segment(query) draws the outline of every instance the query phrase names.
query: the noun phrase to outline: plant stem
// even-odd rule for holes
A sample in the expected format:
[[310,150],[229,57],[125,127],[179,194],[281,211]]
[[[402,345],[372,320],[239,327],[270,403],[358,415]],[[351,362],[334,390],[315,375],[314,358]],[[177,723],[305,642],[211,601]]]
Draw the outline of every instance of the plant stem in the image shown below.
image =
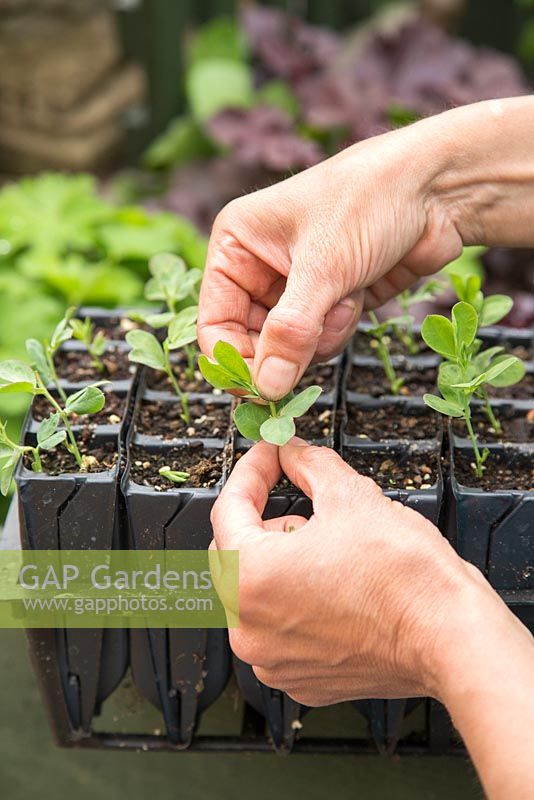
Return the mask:
[[[388,347],[384,341],[384,337],[379,333],[375,334],[378,344],[377,349],[378,355],[381,361],[387,378],[389,382],[392,394],[398,394],[398,381],[391,359]],[[375,313],[370,310],[369,316],[374,326],[379,330],[380,324]]]
[[61,407],[50,393],[45,385],[39,380],[40,385],[39,388],[41,392],[59,415],[65,427],[70,443],[70,447],[68,448],[76,460],[78,466],[83,467],[83,460],[78,447],[67,413]]
[[500,435],[502,432],[502,426],[499,420],[495,416],[494,412],[492,408],[486,388],[483,388],[483,400],[484,404],[483,409],[489,421],[491,426],[496,434]]
[[34,460],[34,471],[38,472],[42,472],[42,464],[38,448],[31,448],[32,455]]
[[477,477],[481,479],[483,472],[483,460],[480,453],[476,436],[473,429],[471,421],[471,414],[469,404],[465,407],[465,420],[468,431],[473,447],[475,458],[475,472]]
[[166,347],[165,342],[163,347],[165,355],[165,371],[172,385],[174,390],[180,401],[182,409],[182,418],[187,425],[190,421],[190,415],[189,410],[188,395],[181,390],[174,374],[170,360],[170,356],[168,348]]
[[184,348],[186,353],[188,365],[185,372],[187,378],[191,381],[194,379],[195,369],[195,365],[196,347],[188,345]]
[[271,412],[271,416],[273,417],[277,417],[278,415],[276,404],[274,401],[269,401],[269,407]]
[[63,402],[66,402],[67,398],[66,394],[60,384],[59,379],[57,375],[53,358],[53,353],[46,347],[46,358],[49,369],[52,376],[53,383],[57,391]]

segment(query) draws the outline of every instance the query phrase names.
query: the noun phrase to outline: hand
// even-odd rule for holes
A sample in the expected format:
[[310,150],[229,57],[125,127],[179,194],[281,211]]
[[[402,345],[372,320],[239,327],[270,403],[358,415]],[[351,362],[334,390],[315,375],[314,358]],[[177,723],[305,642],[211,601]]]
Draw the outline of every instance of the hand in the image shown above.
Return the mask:
[[[330,449],[310,446],[296,438],[280,450],[263,442],[255,446],[237,463],[212,512],[216,547],[240,550],[240,628],[230,630],[231,647],[241,659],[253,665],[258,679],[307,705],[316,706],[357,698],[414,696],[439,693],[438,666],[447,638],[443,630],[453,624],[477,587],[476,570],[463,562],[433,525],[416,512],[386,498],[374,482],[356,473]],[[309,520],[294,516],[262,522],[261,517],[269,492],[283,472],[313,500],[314,516]]]
[[534,98],[526,97],[484,102],[454,110],[358,144],[328,160],[274,186],[233,201],[219,215],[213,229],[200,299],[198,334],[201,349],[209,356],[220,338],[235,345],[245,358],[254,359],[254,380],[263,395],[276,401],[294,387],[312,359],[323,361],[342,350],[355,328],[363,306],[374,309],[424,275],[431,274],[459,255],[464,244],[534,246],[534,161],[531,144],[534,133]]

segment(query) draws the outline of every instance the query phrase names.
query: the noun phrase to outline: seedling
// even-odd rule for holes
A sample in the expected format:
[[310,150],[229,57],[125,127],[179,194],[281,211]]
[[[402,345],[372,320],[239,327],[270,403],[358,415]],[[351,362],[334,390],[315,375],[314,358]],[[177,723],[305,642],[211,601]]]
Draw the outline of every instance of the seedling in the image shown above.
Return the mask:
[[174,483],[180,484],[185,482],[190,478],[190,474],[186,472],[172,470],[169,466],[164,466],[159,469],[159,473],[161,476]]
[[67,310],[63,318],[57,325],[50,340],[39,341],[35,339],[26,339],[26,350],[31,367],[39,374],[40,381],[45,385],[53,384],[63,402],[67,402],[67,396],[59,381],[55,367],[54,358],[61,345],[72,338],[73,332],[70,324],[76,308],[72,307]]
[[390,350],[390,339],[388,332],[394,325],[401,322],[405,322],[404,317],[391,318],[382,322],[379,321],[375,313],[370,310],[369,317],[373,325],[366,332],[376,343],[376,352],[381,362],[387,379],[389,383],[390,390],[393,395],[398,394],[404,382],[403,378],[397,376],[392,362]]
[[255,441],[263,440],[281,446],[285,445],[295,434],[295,419],[305,414],[318,398],[322,390],[320,386],[311,386],[296,395],[292,393],[279,401],[271,401],[263,397],[255,386],[247,363],[233,346],[223,341],[218,341],[214,348],[213,355],[215,363],[202,354],[198,360],[200,371],[204,377],[214,388],[229,391],[238,391],[244,393],[244,399],[256,402],[241,402],[234,411],[234,421],[240,433],[245,437]]
[[74,318],[70,320],[70,324],[73,338],[80,341],[84,344],[92,359],[92,366],[102,374],[105,370],[105,366],[100,357],[105,352],[106,346],[106,337],[101,333],[94,334],[94,325],[88,317],[83,320]]
[[[195,268],[188,270],[184,260],[175,255],[165,253],[154,256],[149,263],[149,269],[152,277],[146,282],[144,294],[146,299],[150,301],[163,301],[166,306],[165,312],[139,311],[132,312],[130,316],[136,321],[144,323],[155,329],[168,327],[188,298],[198,304],[199,294],[199,287],[202,277],[202,271]],[[196,348],[191,342],[184,346],[188,364],[185,374],[190,381],[194,378],[195,361],[197,352]]]
[[[0,394],[17,393],[26,393],[34,397],[42,394],[48,402],[52,411],[51,415],[40,424],[37,433],[37,445],[32,447],[18,445],[11,441],[7,435],[4,424],[0,424],[0,489],[3,495],[7,493],[14,473],[20,458],[26,453],[30,453],[32,460],[32,469],[37,472],[43,471],[40,456],[40,450],[53,450],[62,442],[75,459],[79,468],[83,470],[86,463],[79,450],[70,421],[70,416],[97,413],[105,406],[105,396],[97,385],[91,385],[69,396],[63,404],[59,403],[49,391],[39,372],[22,361],[8,360],[0,362]],[[61,422],[64,428],[58,429]]]
[[[482,281],[480,276],[476,274],[463,275],[452,272],[449,276],[452,284],[460,301],[468,303],[474,308],[478,316],[478,322],[477,335],[481,327],[493,325],[499,322],[509,313],[513,306],[513,300],[509,296],[497,294],[484,297],[481,287]],[[499,354],[501,359],[505,358],[503,347],[492,347],[483,353],[479,353],[482,341],[476,338],[473,344],[473,354],[476,360],[477,369],[486,369]],[[483,402],[483,410],[496,434],[502,434],[502,427],[491,406],[486,386],[482,385],[477,391],[477,395]],[[505,377],[509,382],[497,384],[501,387],[512,385],[518,382],[524,377],[525,370],[518,358],[518,365],[514,372],[507,373]]]
[[491,348],[481,353],[476,353],[477,345],[476,335],[479,327],[479,319],[475,308],[469,303],[462,301],[453,306],[451,320],[441,315],[429,315],[422,324],[422,336],[427,345],[445,359],[439,368],[438,386],[441,396],[426,393],[423,398],[426,404],[443,415],[464,419],[473,448],[475,460],[474,469],[477,477],[481,477],[489,452],[486,447],[481,453],[471,420],[471,401],[475,395],[484,396],[487,385],[504,386],[515,384],[524,374],[524,366],[518,358],[500,354],[501,348]]
[[132,348],[128,355],[129,361],[139,363],[166,374],[173,388],[181,403],[182,411],[181,417],[187,425],[190,419],[188,394],[181,389],[173,371],[170,359],[170,353],[176,349],[183,348],[196,340],[196,322],[198,310],[197,306],[191,306],[174,315],[169,325],[167,336],[162,344],[152,333],[139,330],[127,332],[126,339]]
[[414,320],[410,310],[412,306],[431,300],[441,293],[447,284],[437,279],[432,279],[413,290],[407,289],[399,293],[397,300],[402,312],[401,322],[389,321],[393,326],[395,334],[399,340],[411,355],[417,355],[420,349],[420,346],[414,333]]

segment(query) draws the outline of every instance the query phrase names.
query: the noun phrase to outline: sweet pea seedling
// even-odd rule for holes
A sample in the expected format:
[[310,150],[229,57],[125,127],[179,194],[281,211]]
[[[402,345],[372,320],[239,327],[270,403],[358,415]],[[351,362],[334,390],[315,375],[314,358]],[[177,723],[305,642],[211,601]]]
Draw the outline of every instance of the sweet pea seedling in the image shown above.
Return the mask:
[[170,481],[170,482],[180,484],[185,482],[189,479],[190,475],[189,473],[180,471],[173,470],[168,466],[164,466],[159,469],[159,474],[163,477]]
[[39,341],[35,339],[26,340],[26,351],[30,365],[39,375],[41,382],[46,385],[53,384],[63,402],[67,402],[67,396],[59,381],[54,364],[54,358],[61,345],[72,338],[73,332],[70,324],[76,308],[72,307],[65,312],[64,317],[57,325],[50,340]]
[[446,284],[438,279],[432,279],[413,290],[407,289],[399,293],[396,299],[401,309],[402,313],[401,321],[396,323],[394,319],[389,322],[393,325],[395,334],[399,340],[411,355],[415,355],[419,352],[420,347],[413,330],[414,324],[414,319],[410,311],[412,306],[431,300],[440,294],[444,289]]
[[464,419],[473,448],[475,459],[474,469],[477,477],[481,477],[489,451],[486,449],[481,453],[471,420],[471,402],[474,396],[484,397],[487,385],[498,386],[512,385],[524,376],[524,365],[517,357],[501,355],[501,348],[491,348],[481,353],[476,353],[476,336],[479,325],[478,313],[470,303],[462,301],[453,306],[451,320],[441,315],[429,315],[422,324],[422,336],[427,345],[446,360],[439,367],[438,386],[441,396],[426,393],[423,398],[426,404],[443,415]]
[[176,394],[181,402],[182,412],[181,417],[187,425],[190,420],[188,393],[182,390],[174,374],[170,358],[170,352],[182,348],[196,340],[196,322],[198,311],[198,306],[191,306],[174,315],[169,325],[167,336],[162,344],[152,333],[139,330],[127,332],[126,339],[132,348],[127,358],[132,362],[142,364],[167,375]]
[[[34,397],[42,394],[51,406],[52,414],[42,421],[37,430],[37,446],[22,446],[11,441],[7,435],[5,424],[0,423],[0,492],[7,494],[18,462],[26,452],[32,456],[32,469],[37,472],[43,471],[39,452],[53,450],[63,442],[66,448],[74,457],[78,466],[84,469],[84,459],[80,453],[70,422],[70,416],[98,413],[105,406],[105,396],[97,385],[88,386],[69,396],[63,404],[58,403],[48,389],[39,372],[22,361],[14,360],[0,361],[0,394],[19,393],[26,393]],[[64,427],[59,430],[60,422]]]
[[69,321],[73,338],[80,341],[84,344],[92,359],[92,366],[101,373],[105,371],[105,366],[100,357],[105,352],[106,346],[106,337],[101,332],[94,335],[94,325],[88,317],[83,320],[73,318]]
[[[481,276],[474,274],[463,275],[451,273],[449,277],[459,300],[468,303],[473,306],[478,316],[477,335],[481,327],[493,325],[499,322],[509,313],[513,306],[513,299],[506,295],[498,294],[485,297],[481,289]],[[504,353],[504,348],[499,346],[493,347],[483,352],[479,352],[483,341],[476,337],[473,343],[473,354],[474,370],[480,372],[507,357]],[[502,433],[502,427],[491,406],[486,385],[481,385],[475,394],[483,401],[483,410],[496,434]],[[513,385],[524,378],[525,368],[518,358],[514,369],[507,371],[492,385],[502,387]]]
[[382,322],[379,321],[375,313],[371,311],[367,313],[373,325],[366,332],[376,343],[376,348],[377,354],[382,364],[392,394],[398,394],[404,382],[403,378],[397,376],[392,361],[389,347],[390,343],[390,338],[387,332],[397,323],[405,321],[404,317],[391,318]]
[[263,402],[241,402],[234,411],[234,421],[239,431],[244,437],[257,441],[261,439],[283,447],[295,434],[295,419],[305,414],[318,398],[322,391],[320,386],[310,386],[297,395],[291,394],[276,402],[263,398],[255,386],[247,363],[233,346],[223,341],[218,341],[214,348],[213,355],[215,363],[202,354],[198,361],[200,370],[205,379],[215,388],[228,391],[237,390],[245,393],[245,398]]

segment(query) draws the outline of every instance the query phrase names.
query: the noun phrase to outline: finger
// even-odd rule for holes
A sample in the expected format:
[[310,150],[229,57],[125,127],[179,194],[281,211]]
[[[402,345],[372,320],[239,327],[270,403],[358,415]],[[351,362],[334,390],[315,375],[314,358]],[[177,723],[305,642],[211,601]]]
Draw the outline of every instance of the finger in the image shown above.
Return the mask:
[[293,437],[289,443],[279,449],[279,460],[282,469],[289,479],[314,501],[314,517],[320,515],[321,511],[333,503],[338,505],[338,492],[342,492],[347,497],[347,487],[352,485],[351,491],[353,495],[364,488],[375,487],[377,492],[381,494],[380,489],[370,480],[360,475],[348,465],[331,448],[314,446],[297,437]]
[[210,356],[216,343],[220,340],[226,341],[234,345],[244,358],[253,358],[254,351],[248,332],[251,303],[254,299],[268,294],[271,288],[280,278],[279,273],[241,245],[236,238],[227,232],[214,230],[210,243],[206,268],[201,288],[199,302],[199,315],[197,327],[198,339],[201,350]]
[[[343,288],[337,285],[335,281],[328,281],[318,266],[310,269],[308,264],[297,256],[289,273],[285,290],[279,301],[268,314],[260,335],[254,363],[254,378],[260,392],[268,399],[278,400],[294,388],[312,359],[325,328],[325,318],[343,297]],[[356,314],[355,304],[341,305],[331,323],[341,329],[350,324]]]
[[[326,361],[343,351],[346,345],[350,341],[356,330],[362,312],[364,297],[363,290],[358,290],[345,298],[332,309],[328,313],[325,318],[324,328],[317,345],[316,351],[312,360],[316,362]],[[350,310],[349,314],[346,309]]]
[[290,533],[302,528],[309,522],[306,518],[299,515],[286,515],[286,516],[265,520],[263,524],[266,530]]
[[281,476],[281,470],[278,458],[278,447],[264,442],[260,442],[243,455],[234,467],[212,510],[211,517],[216,545],[219,549],[223,548],[230,549],[238,544],[239,538],[264,527],[262,516],[270,492]]

